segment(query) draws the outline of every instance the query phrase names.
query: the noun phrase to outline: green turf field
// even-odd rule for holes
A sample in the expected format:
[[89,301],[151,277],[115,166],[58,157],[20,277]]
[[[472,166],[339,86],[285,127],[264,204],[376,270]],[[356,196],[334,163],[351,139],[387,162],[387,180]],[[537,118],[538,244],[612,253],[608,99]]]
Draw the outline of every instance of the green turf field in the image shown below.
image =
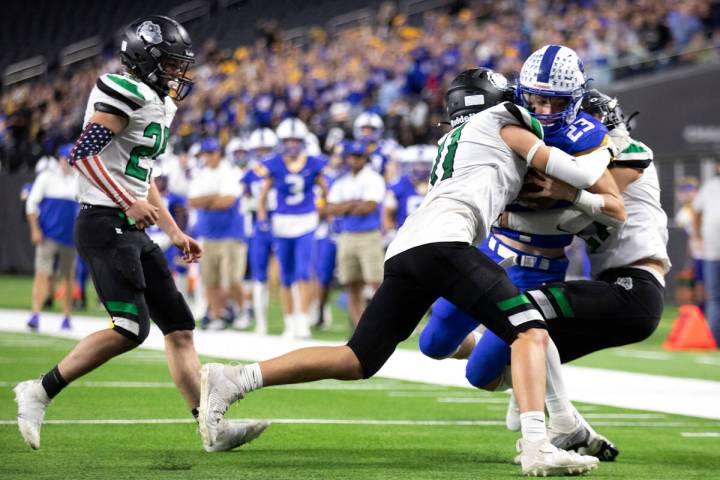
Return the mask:
[[[358,479],[511,478],[519,476],[519,467],[510,464],[516,434],[497,424],[503,420],[507,396],[383,379],[352,383],[322,382],[301,386],[265,389],[254,393],[230,410],[229,417],[279,419],[259,440],[232,453],[205,454],[182,400],[171,384],[162,352],[137,350],[115,360],[66,390],[48,410],[39,452],[24,445],[14,424],[15,408],[10,387],[16,382],[42,373],[73,346],[73,341],[36,335],[1,333],[0,342],[0,411],[1,479],[226,479],[230,478],[277,479]],[[617,463],[603,465],[589,476],[599,478],[657,479],[716,478],[720,463],[720,437],[685,437],[682,433],[720,432],[720,422],[700,419],[590,405],[578,405],[585,415],[622,450]],[[101,420],[176,419],[180,424],[56,424],[52,421]],[[321,424],[318,420],[375,420],[377,424]],[[308,424],[288,423],[300,419],[310,419]],[[423,421],[441,423],[423,426]],[[486,421],[491,424],[471,424]]]
[[[667,336],[673,321],[677,316],[676,306],[668,305],[665,309],[663,320],[655,333],[648,339],[640,344],[598,352],[576,361],[573,365],[691,378],[703,379],[720,381],[720,352],[665,352],[662,348],[662,343]],[[25,276],[0,276],[0,308],[29,309],[32,278]],[[333,313],[335,321],[329,331],[313,331],[313,338],[320,340],[342,341],[349,337],[350,329],[346,311],[339,308],[332,302]],[[281,333],[283,326],[280,306],[277,298],[272,296],[269,314],[270,333],[275,334]],[[90,288],[91,295],[88,303],[89,309],[79,314],[105,316],[105,312],[98,304],[92,288]],[[413,336],[401,344],[401,348],[418,349],[417,339],[422,324]],[[336,299],[339,292],[335,291],[331,299]],[[52,311],[60,311],[56,306]]]

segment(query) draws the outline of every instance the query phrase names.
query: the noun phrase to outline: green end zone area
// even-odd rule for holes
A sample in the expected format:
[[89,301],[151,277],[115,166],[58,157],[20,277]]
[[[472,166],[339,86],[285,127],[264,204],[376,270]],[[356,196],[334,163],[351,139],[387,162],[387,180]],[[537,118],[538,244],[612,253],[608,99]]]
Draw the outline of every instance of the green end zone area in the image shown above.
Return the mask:
[[[67,389],[49,407],[42,433],[42,450],[33,451],[23,443],[13,421],[16,413],[11,386],[46,371],[74,345],[73,341],[37,335],[0,333],[0,442],[2,446],[1,479],[219,479],[238,478],[271,479],[436,479],[519,478],[520,468],[510,464],[518,434],[503,428],[507,395],[382,379],[349,383],[332,381],[260,390],[230,409],[229,418],[260,418],[277,420],[258,440],[231,453],[205,454],[188,411],[171,383],[162,352],[139,349],[114,360]],[[622,451],[618,461],[589,474],[595,478],[658,479],[715,478],[720,467],[720,421],[580,404],[581,412]],[[184,423],[77,424],[76,420],[175,421]]]

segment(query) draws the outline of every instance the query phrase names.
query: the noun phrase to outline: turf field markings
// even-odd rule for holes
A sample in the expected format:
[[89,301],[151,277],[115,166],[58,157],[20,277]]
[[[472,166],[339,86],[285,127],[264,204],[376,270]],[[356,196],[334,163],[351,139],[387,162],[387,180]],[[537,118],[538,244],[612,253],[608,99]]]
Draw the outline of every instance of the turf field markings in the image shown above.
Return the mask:
[[662,352],[649,351],[639,350],[621,349],[614,352],[614,355],[622,357],[636,358],[640,359],[653,360],[672,360],[672,355]]
[[720,438],[720,432],[682,432],[680,435],[683,437],[690,438]]
[[[428,389],[425,391],[389,391],[387,396],[394,397],[415,397],[420,398],[427,397],[431,398],[436,397],[468,397],[468,391],[457,391],[438,389],[436,386],[435,389]],[[501,398],[492,393],[478,390],[473,398]],[[509,397],[505,397],[505,403]]]
[[[334,419],[312,418],[276,418],[266,420],[273,424],[346,425],[392,426],[504,426],[506,422],[498,420],[398,420],[376,419]],[[189,418],[166,418],[164,419],[60,419],[43,421],[44,425],[128,425],[151,424],[194,424],[196,420]],[[602,421],[594,423],[594,426],[667,428],[672,427],[689,428],[708,427],[707,422],[662,421],[658,422],[625,422]],[[0,426],[17,426],[16,420],[0,420]],[[258,419],[229,419],[233,421],[249,421]],[[720,432],[703,432],[708,434],[711,433],[720,435]]]
[[695,359],[695,363],[700,364],[707,365],[720,366],[720,358],[716,357],[706,356],[700,356]]
[[507,398],[484,397],[439,397],[435,400],[440,403],[458,403],[469,404],[474,403],[505,404],[509,403]]
[[667,416],[663,414],[646,414],[638,413],[640,414],[630,413],[589,413],[582,415],[587,419],[654,419],[667,418]]

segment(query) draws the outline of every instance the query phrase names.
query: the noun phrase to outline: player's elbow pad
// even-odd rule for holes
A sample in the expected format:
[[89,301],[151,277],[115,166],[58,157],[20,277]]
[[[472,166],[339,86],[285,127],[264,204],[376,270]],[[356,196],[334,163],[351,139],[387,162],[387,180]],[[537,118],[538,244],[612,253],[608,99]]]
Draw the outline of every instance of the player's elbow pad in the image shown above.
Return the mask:
[[583,190],[593,185],[600,177],[608,165],[610,158],[610,153],[605,149],[599,150],[587,155],[576,158],[555,147],[551,147],[549,156],[545,170],[547,174],[565,182],[579,189]]

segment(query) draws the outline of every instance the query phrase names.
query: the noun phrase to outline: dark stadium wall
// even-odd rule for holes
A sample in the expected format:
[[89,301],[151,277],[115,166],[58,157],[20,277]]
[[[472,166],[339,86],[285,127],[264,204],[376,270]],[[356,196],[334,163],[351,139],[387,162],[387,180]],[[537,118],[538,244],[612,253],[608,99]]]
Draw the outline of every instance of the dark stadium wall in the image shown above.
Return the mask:
[[33,274],[34,249],[30,240],[29,228],[25,216],[25,204],[20,198],[20,193],[23,185],[33,181],[35,174],[31,173],[14,174],[0,173],[0,219],[0,273],[14,273]]

